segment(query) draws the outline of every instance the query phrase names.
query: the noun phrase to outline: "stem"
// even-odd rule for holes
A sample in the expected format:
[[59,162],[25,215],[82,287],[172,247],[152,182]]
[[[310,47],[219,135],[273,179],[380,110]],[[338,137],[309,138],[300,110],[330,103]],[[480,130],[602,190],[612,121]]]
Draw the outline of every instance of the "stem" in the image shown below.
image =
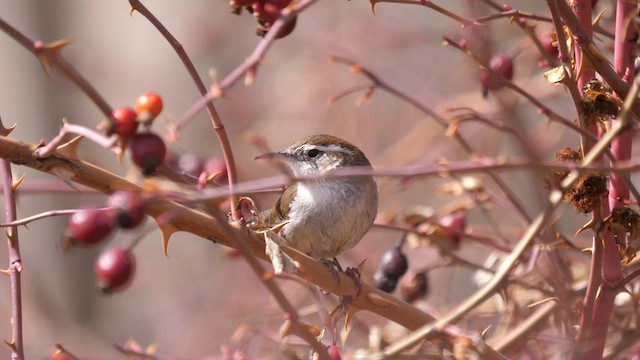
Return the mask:
[[[510,254],[502,261],[495,274],[490,281],[465,301],[439,320],[424,326],[405,337],[388,346],[382,353],[383,358],[388,358],[399,353],[407,348],[415,345],[424,339],[430,338],[436,335],[449,324],[453,324],[459,321],[467,314],[496,293],[507,279],[511,272],[540,231],[552,220],[555,212],[562,201],[562,194],[578,180],[579,176],[578,171],[573,171],[562,180],[560,189],[552,190],[545,208],[532,222]],[[609,146],[611,142],[626,126],[629,120],[629,108],[638,92],[638,83],[634,82],[632,97],[625,102],[626,110],[622,112],[620,122],[598,142],[584,158],[581,165],[585,166],[597,161]]]
[[[138,0],[129,0],[131,7],[143,15],[166,39],[180,58],[196,86],[201,96],[207,95],[207,89],[198,74],[196,69],[187,53],[182,45],[160,21]],[[207,101],[205,105],[222,150],[223,157],[225,161],[228,177],[228,184],[230,193],[233,193],[233,188],[238,181],[235,161],[229,139],[221,119],[212,101]],[[240,214],[237,205],[237,199],[230,194],[229,198],[231,214],[233,219],[240,219]]]
[[[11,356],[12,360],[24,359],[23,340],[22,307],[20,273],[23,270],[20,253],[17,226],[13,226],[7,229],[7,234],[9,258],[9,271],[11,290],[10,294],[12,307],[11,316],[12,338],[10,345],[12,351]],[[0,176],[2,179],[2,185],[5,198],[5,203],[6,221],[11,222],[16,220],[16,206],[14,194],[12,173],[9,161],[5,159],[0,159]]]
[[48,65],[54,65],[71,81],[92,100],[97,107],[102,111],[104,115],[110,118],[112,111],[111,107],[106,101],[88,81],[69,63],[64,59],[60,53],[62,46],[57,47],[44,45],[40,42],[31,39],[16,29],[0,18],[0,29],[32,53],[38,57],[46,72]]

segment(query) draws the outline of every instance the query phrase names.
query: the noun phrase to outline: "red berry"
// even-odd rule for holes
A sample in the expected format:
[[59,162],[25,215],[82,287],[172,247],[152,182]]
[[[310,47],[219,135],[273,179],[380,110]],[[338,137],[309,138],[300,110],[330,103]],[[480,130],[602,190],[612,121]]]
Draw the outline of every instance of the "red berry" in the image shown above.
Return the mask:
[[115,133],[122,138],[127,138],[135,133],[139,125],[138,120],[138,116],[134,110],[128,107],[125,107],[114,110],[112,113],[112,117],[114,121],[111,128],[109,132],[111,134]]
[[230,3],[230,4],[232,7],[236,6],[240,7],[251,6],[253,3],[259,1],[257,0],[231,0]]
[[110,196],[108,200],[108,206],[115,209],[115,215],[117,224],[121,227],[127,229],[136,227],[145,219],[145,213],[144,204],[141,198],[141,194],[139,191],[131,190],[120,190],[122,191],[117,191]]
[[107,238],[112,232],[114,228],[114,220],[112,212],[106,210],[96,209],[87,209],[76,212],[69,218],[65,232],[66,238],[70,240],[73,244],[86,245],[90,245],[95,244]]
[[216,174],[214,181],[219,184],[221,183],[226,184],[228,180],[227,179],[227,169],[226,164],[223,158],[215,157],[207,160],[204,166],[204,170],[210,175]]
[[180,156],[177,163],[178,169],[183,173],[191,176],[197,178],[202,173],[204,165],[202,159],[198,156],[192,153],[187,153]]
[[51,354],[49,359],[52,360],[72,360],[72,358],[70,356],[63,352],[59,350],[56,350]]
[[331,345],[327,347],[327,351],[329,354],[332,360],[341,360],[342,358],[341,359],[340,347],[336,345]]
[[[268,32],[273,24],[280,16],[283,9],[290,5],[292,0],[265,0],[254,2],[252,6],[253,12],[261,26],[261,32],[264,36]],[[297,16],[294,14],[292,19],[281,29],[276,38],[282,38],[290,34],[295,28],[297,20]]]
[[272,24],[280,17],[282,9],[288,5],[280,6],[282,4],[266,0],[268,1],[257,1],[252,4],[252,8],[256,17],[261,21],[270,25]]
[[153,174],[158,166],[163,163],[167,150],[162,138],[151,132],[143,132],[134,134],[130,140],[129,145],[132,160],[137,166],[141,168],[144,175],[149,175]]
[[129,249],[121,247],[114,247],[104,250],[96,261],[94,269],[98,287],[105,293],[123,290],[131,282],[135,269],[135,259],[133,254]]
[[406,256],[399,247],[395,247],[386,251],[383,255],[380,261],[379,269],[387,275],[392,278],[398,279],[407,272],[408,266],[408,261]]
[[286,24],[281,28],[276,38],[280,39],[281,38],[288,36],[295,28],[297,21],[297,16],[293,15],[295,16]]
[[[538,39],[544,50],[549,56],[551,58],[555,60],[559,57],[559,49],[553,45],[552,34],[548,32],[539,34]],[[545,58],[538,63],[538,66],[542,67],[550,65]],[[558,62],[555,61],[554,64]]]
[[464,232],[466,225],[466,209],[461,209],[444,215],[438,218],[438,224],[442,226],[439,229],[439,234],[442,240],[441,245],[445,246],[450,250],[454,250],[458,248],[461,241],[461,237],[459,233]]
[[502,53],[498,53],[491,57],[487,66],[492,70],[495,74],[485,68],[482,69],[480,75],[480,80],[483,90],[483,95],[487,95],[488,91],[498,90],[504,86],[504,82],[496,74],[500,75],[507,80],[512,80],[514,71],[512,58],[507,55]]
[[158,116],[161,112],[163,108],[163,102],[161,97],[157,93],[149,91],[142,94],[136,99],[135,106],[136,111],[140,117],[141,121],[146,125],[150,125],[151,121]]

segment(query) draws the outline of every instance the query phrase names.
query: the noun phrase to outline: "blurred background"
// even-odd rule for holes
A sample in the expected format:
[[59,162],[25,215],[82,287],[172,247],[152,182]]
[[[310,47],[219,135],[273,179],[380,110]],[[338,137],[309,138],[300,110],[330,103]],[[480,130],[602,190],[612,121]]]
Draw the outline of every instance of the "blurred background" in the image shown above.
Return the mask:
[[[562,115],[572,120],[575,111],[569,97],[561,87],[547,84],[537,63],[541,59],[521,30],[506,19],[462,30],[460,24],[424,7],[378,3],[373,14],[367,1],[319,1],[299,15],[295,32],[273,44],[251,87],[238,82],[216,105],[232,143],[241,182],[279,173],[266,163],[251,160],[260,152],[246,140],[251,135],[261,135],[272,148],[283,148],[303,136],[324,132],[344,138],[362,148],[377,169],[470,158],[427,114],[379,89],[362,106],[355,103],[362,93],[349,95],[328,107],[326,100],[346,89],[369,81],[361,75],[351,73],[348,66],[327,61],[328,55],[339,55],[357,61],[388,83],[449,119],[451,107],[472,107],[489,118],[509,124],[525,135],[532,150],[548,160],[559,147],[579,145],[577,136],[560,125],[547,122],[532,105],[508,90],[482,97],[477,65],[457,50],[442,45],[442,37],[463,38],[485,59],[497,51],[516,57],[514,82]],[[23,260],[25,347],[27,358],[44,359],[59,342],[83,359],[107,359],[121,356],[112,347],[132,339],[144,346],[157,343],[160,354],[185,359],[220,358],[220,347],[230,344],[239,326],[259,331],[248,348],[252,358],[277,358],[279,345],[268,338],[275,338],[284,315],[242,259],[230,256],[220,246],[188,234],[176,234],[169,247],[169,257],[163,255],[158,231],[152,231],[136,246],[137,274],[128,290],[109,296],[101,295],[94,285],[93,264],[102,247],[64,252],[59,241],[67,219],[62,217],[40,220],[19,231]],[[65,38],[73,41],[62,53],[113,107],[132,106],[138,94],[151,90],[162,94],[165,109],[153,128],[161,133],[199,99],[199,94],[176,54],[151,24],[138,13],[129,14],[129,2],[108,0],[47,2],[0,0],[0,16],[26,35],[46,43]],[[31,143],[56,136],[63,120],[95,127],[104,117],[86,96],[55,70],[48,78],[36,58],[5,34],[0,32],[0,115],[5,125],[18,124],[11,137]],[[255,34],[256,22],[251,14],[232,15],[227,0],[189,1],[157,0],[144,3],[183,45],[205,82],[213,68],[221,79],[239,65],[261,40]],[[391,178],[380,178],[381,219],[408,212],[416,206],[430,207],[437,213],[455,205],[461,198],[437,195],[437,189],[449,179],[429,178],[403,183]],[[471,270],[460,267],[431,270],[429,296],[418,305],[443,312],[476,290]],[[459,131],[479,155],[515,157],[525,154],[518,140],[477,123],[463,124]],[[177,154],[193,153],[203,157],[218,157],[221,151],[206,113],[201,112],[168,147]],[[48,210],[105,204],[105,197],[97,194],[51,193],[19,194],[19,218]],[[361,244],[341,258],[342,264],[356,264],[366,258],[364,278],[368,282],[383,251],[396,243],[402,233],[373,228]],[[525,170],[504,175],[531,215],[538,211],[547,193],[542,179]],[[81,157],[122,175],[130,172],[129,160],[119,165],[109,152],[85,141],[81,146]],[[423,268],[440,264],[437,248],[422,247],[408,251],[410,267]],[[0,281],[0,338],[11,339],[8,281]],[[524,224],[503,209],[490,210],[504,233],[515,242]],[[441,6],[470,18],[493,13],[475,1],[441,2]],[[294,304],[301,308],[310,304],[306,289],[290,282],[280,282]],[[461,245],[459,255],[481,265],[490,252],[471,242]],[[15,177],[27,174],[24,184],[63,183],[51,177],[14,165]],[[496,234],[477,210],[468,212],[468,225],[478,234]],[[567,211],[559,230],[571,234],[588,218]],[[129,244],[140,232],[120,231],[108,244]],[[536,2],[512,1],[512,7],[547,14]],[[385,324],[386,320],[360,313],[356,318],[364,324]],[[264,208],[275,202],[276,195],[257,198]],[[353,349],[364,344],[356,334],[347,342]],[[0,259],[7,259],[6,248],[0,246]],[[0,346],[0,357],[8,357],[7,348]],[[549,24],[540,24],[538,31],[549,31]]]

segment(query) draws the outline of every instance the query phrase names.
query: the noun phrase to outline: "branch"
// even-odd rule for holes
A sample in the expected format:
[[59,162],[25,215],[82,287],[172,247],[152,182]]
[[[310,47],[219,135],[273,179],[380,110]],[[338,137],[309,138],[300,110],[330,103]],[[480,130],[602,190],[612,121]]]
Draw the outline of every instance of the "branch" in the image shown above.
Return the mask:
[[[137,11],[150,21],[169,43],[183,63],[196,86],[201,96],[207,95],[207,90],[190,58],[182,45],[160,21],[138,0],[129,0],[132,9]],[[229,190],[232,192],[235,184],[238,180],[234,157],[227,133],[220,117],[214,105],[213,101],[208,101],[205,105],[222,150],[223,157],[225,161],[228,177]],[[240,217],[237,208],[237,200],[232,196],[229,197],[232,216],[235,220]]]
[[[9,259],[9,267],[8,271],[10,279],[11,291],[11,317],[12,339],[8,346],[11,348],[11,360],[17,360],[24,359],[23,340],[23,332],[21,290],[20,273],[23,268],[20,253],[17,226],[11,226],[6,232],[8,245]],[[16,206],[14,194],[12,173],[9,161],[5,159],[0,159],[0,176],[2,180],[3,191],[5,198],[5,208],[6,216],[5,221],[10,222],[16,220]],[[2,134],[4,139],[6,134]]]
[[[0,157],[13,163],[29,167],[53,175],[63,172],[69,175],[67,180],[84,185],[106,194],[110,194],[117,190],[124,190],[128,189],[141,190],[139,186],[123,178],[89,163],[55,154],[45,159],[38,159],[32,154],[37,145],[24,143],[6,138],[0,138]],[[149,203],[146,209],[149,216],[156,217],[169,213],[176,215],[166,224],[173,227],[176,231],[185,231],[226,246],[232,246],[232,241],[224,229],[228,226],[216,218],[194,209],[169,200],[160,198]],[[361,294],[350,306],[355,310],[366,310],[377,314],[410,329],[415,329],[433,320],[431,316],[412,306],[365,283],[362,283]],[[336,282],[332,273],[323,263],[315,260],[291,248],[284,248],[286,253],[301,264],[297,276],[339,296],[356,293],[357,289],[351,278],[343,274],[339,274],[340,281]],[[264,252],[264,242],[251,232],[242,227],[230,230],[234,237],[238,237],[244,241],[255,256],[264,260],[268,260]]]

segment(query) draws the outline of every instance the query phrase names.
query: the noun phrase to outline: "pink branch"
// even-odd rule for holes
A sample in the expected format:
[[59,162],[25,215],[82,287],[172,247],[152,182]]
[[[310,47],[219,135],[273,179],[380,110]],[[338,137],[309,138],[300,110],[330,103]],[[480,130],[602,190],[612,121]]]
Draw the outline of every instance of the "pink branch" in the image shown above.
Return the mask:
[[[198,74],[196,69],[181,43],[174,37],[171,33],[140,1],[134,0],[128,1],[133,8],[147,18],[166,39],[180,58],[196,86],[201,96],[207,95],[207,89]],[[234,185],[238,181],[234,157],[229,139],[221,119],[212,101],[208,101],[205,105],[220,145],[225,162],[228,176],[229,189],[232,190]],[[237,220],[240,216],[237,209],[237,201],[232,195],[229,199],[232,217]]]
[[[21,290],[20,273],[23,268],[20,253],[17,226],[12,226],[6,231],[8,241],[9,259],[10,266],[8,270],[10,278],[11,292],[10,294],[12,307],[11,316],[12,339],[9,345],[12,351],[11,356],[12,360],[24,359],[23,342],[23,334],[22,313]],[[5,202],[6,222],[12,222],[16,220],[16,207],[14,194],[12,173],[9,161],[5,159],[0,159],[0,176],[2,179],[3,192],[5,196]]]
[[[598,287],[600,293],[595,299],[591,318],[585,320],[590,322],[586,336],[583,336],[583,344],[589,346],[580,346],[577,357],[591,359],[598,359],[602,356],[606,342],[607,334],[614,306],[614,300],[620,289],[619,284],[623,282],[623,277],[619,254],[614,233],[606,230],[603,235],[604,246],[602,250],[601,279],[588,287]],[[628,83],[632,82],[634,77],[633,64],[633,58],[637,34],[630,21],[637,14],[637,4],[633,4],[623,0],[618,0],[617,4],[615,37],[614,44],[614,66],[617,74]],[[629,174],[612,174],[608,202],[603,204],[604,216],[608,216],[615,207],[623,206],[629,200],[629,190],[626,184],[629,178]],[[611,147],[616,162],[629,160],[631,156],[633,132],[629,129],[620,133],[612,142]]]

